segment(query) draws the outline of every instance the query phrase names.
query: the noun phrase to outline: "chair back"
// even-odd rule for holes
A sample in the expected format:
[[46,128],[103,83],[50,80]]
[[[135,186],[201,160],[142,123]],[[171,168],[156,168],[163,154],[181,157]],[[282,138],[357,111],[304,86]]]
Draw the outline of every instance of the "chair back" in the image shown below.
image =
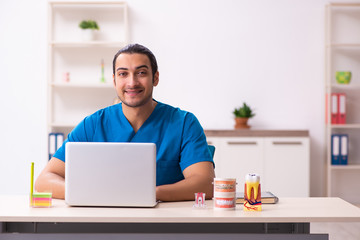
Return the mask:
[[215,150],[215,146],[211,145],[208,145],[208,148],[210,152],[212,159],[214,156]]

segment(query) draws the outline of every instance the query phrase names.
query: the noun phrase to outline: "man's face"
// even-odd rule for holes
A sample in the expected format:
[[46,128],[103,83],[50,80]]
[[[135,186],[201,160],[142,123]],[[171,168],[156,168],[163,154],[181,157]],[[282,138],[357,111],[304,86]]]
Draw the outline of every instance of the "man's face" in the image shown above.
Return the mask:
[[158,75],[158,71],[153,79],[153,76],[149,58],[143,54],[132,54],[122,53],[117,57],[115,65],[115,69],[114,84],[115,88],[120,99],[126,106],[133,107],[139,107],[144,105],[150,101],[152,101],[152,97],[153,87],[157,85],[159,80]]

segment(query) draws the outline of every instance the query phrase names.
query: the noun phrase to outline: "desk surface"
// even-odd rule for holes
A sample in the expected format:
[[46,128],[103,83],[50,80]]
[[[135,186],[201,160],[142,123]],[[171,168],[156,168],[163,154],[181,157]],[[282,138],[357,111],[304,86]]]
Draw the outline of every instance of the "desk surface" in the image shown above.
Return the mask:
[[63,200],[53,200],[53,206],[50,208],[29,208],[29,201],[27,196],[12,196],[0,195],[0,222],[89,222],[104,223],[108,222],[119,223],[131,223],[135,222],[152,223],[168,222],[171,223],[209,223],[214,222],[218,223],[275,222],[349,222],[360,222],[360,208],[357,207],[339,198],[280,198],[278,204],[269,204],[263,205],[263,212],[244,212],[241,205],[237,205],[237,209],[233,211],[228,211],[214,210],[210,200],[206,201],[207,209],[192,209],[193,201],[183,202],[160,203],[154,208],[127,208],[71,207],[67,206]]

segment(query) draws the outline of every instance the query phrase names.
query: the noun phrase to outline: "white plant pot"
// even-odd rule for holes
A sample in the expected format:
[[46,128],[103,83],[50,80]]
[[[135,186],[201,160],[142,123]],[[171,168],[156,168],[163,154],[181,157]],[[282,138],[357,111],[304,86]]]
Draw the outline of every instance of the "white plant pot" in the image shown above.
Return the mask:
[[85,41],[93,41],[95,38],[95,31],[92,29],[83,29],[82,32],[82,40]]

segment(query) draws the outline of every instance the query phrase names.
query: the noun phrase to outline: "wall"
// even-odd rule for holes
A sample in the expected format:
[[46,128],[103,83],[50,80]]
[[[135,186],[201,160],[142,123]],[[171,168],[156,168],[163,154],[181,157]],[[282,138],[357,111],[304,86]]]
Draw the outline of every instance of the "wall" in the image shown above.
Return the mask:
[[47,24],[46,1],[5,0],[0,2],[0,70],[1,74],[0,103],[1,114],[0,121],[0,194],[23,194],[29,192],[30,184],[30,162],[35,161],[37,175],[45,158],[47,149],[46,126],[46,71],[47,67],[46,50],[47,35],[46,30]]
[[[154,96],[157,100],[181,107],[196,114],[205,129],[233,129],[232,111],[244,101],[255,109],[256,115],[250,122],[254,129],[309,129],[311,138],[311,196],[320,196],[324,194],[325,165],[324,150],[324,90],[324,6],[329,1],[321,0],[259,0],[255,1],[237,0],[129,0],[131,40],[146,45],[154,52],[158,59],[160,74],[160,85],[155,89]],[[45,1],[6,0],[0,2],[0,68],[3,80],[0,90],[1,118],[0,194],[23,194],[28,192],[30,161],[36,161],[36,176],[44,165],[47,151],[46,120],[46,70],[47,6]]]
[[[256,109],[256,117],[249,122],[256,129],[309,129],[311,138],[311,195],[320,197],[323,193],[324,175],[324,133],[323,129],[324,117],[323,111],[324,101],[323,87],[324,79],[324,1],[285,1],[179,1],[177,5],[161,0],[147,2],[145,6],[143,2],[130,2],[131,14],[135,29],[132,38],[149,46],[159,58],[160,72],[160,83],[155,92],[155,97],[161,101],[165,101],[193,112],[197,115],[204,128],[234,128],[232,110],[244,101]],[[166,18],[166,27],[163,23]]]

